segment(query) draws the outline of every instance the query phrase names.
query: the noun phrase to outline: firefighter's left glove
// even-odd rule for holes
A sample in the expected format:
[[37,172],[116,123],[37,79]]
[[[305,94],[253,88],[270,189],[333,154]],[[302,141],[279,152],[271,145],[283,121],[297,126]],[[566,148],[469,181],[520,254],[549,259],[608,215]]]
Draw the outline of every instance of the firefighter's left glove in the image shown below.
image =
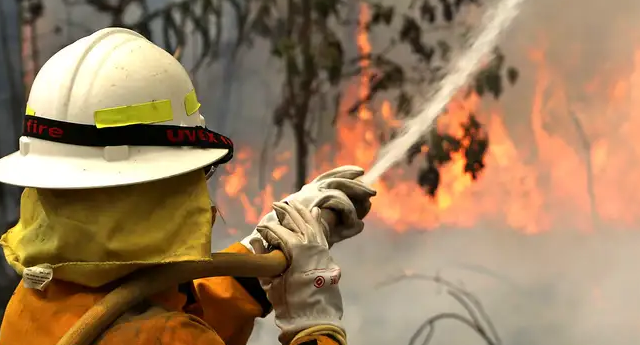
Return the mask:
[[[319,334],[328,335],[346,345],[344,330],[341,321],[343,313],[342,298],[338,287],[341,271],[330,255],[327,241],[324,235],[324,226],[320,216],[320,209],[314,207],[310,210],[295,200],[286,203],[273,203],[274,210],[279,222],[268,222],[258,225],[257,231],[268,245],[282,250],[289,262],[289,267],[282,275],[271,278],[261,278],[260,282],[273,306],[276,325],[282,330],[279,339],[282,344],[288,345],[297,337]],[[256,253],[266,253],[268,249],[263,246],[255,246]]]
[[[362,168],[355,166],[342,166],[322,174],[312,181],[304,186],[297,192],[286,197],[283,202],[295,201],[309,210],[315,207],[332,210],[338,218],[337,223],[330,228],[325,226],[325,234],[329,246],[359,234],[364,228],[363,218],[367,215],[371,208],[370,198],[376,195],[376,191],[358,180],[365,172]],[[261,219],[260,224],[273,223],[277,222],[277,218],[274,212],[270,212]],[[261,241],[256,231],[242,241],[247,248],[252,249],[249,243],[253,241]]]

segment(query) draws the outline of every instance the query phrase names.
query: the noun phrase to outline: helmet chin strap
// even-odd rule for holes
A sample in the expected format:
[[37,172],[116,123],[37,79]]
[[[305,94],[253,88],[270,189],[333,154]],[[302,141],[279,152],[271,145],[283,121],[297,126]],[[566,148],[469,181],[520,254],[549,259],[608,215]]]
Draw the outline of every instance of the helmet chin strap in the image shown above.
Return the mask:
[[[209,195],[211,207],[212,217],[212,227],[219,214],[224,224],[226,224],[226,222],[223,215],[217,208],[214,201],[215,193],[212,189],[211,184],[207,183],[207,186],[209,191]],[[208,183],[211,178],[215,173],[219,165],[215,164],[206,167],[202,170],[204,170],[205,177]]]
[[210,179],[215,173],[216,172],[219,165],[217,164],[213,164],[215,165],[210,165],[204,168],[205,176],[206,180],[209,181]]
[[215,205],[213,205],[211,206],[212,218],[211,225],[215,224],[216,219],[217,215],[217,209]]

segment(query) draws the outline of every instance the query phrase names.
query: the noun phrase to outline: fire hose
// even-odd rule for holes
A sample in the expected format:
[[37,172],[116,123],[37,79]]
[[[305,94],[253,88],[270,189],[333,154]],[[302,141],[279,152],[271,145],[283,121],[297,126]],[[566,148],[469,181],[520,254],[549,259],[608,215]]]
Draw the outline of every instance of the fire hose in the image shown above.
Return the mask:
[[[164,291],[180,284],[201,278],[219,276],[254,277],[270,277],[279,275],[286,270],[288,263],[283,253],[277,250],[268,254],[256,255],[251,254],[213,253],[210,260],[168,264],[144,269],[133,274],[120,286],[111,292],[82,316],[78,322],[64,335],[57,345],[90,345],[115,321],[128,310],[149,296]],[[485,14],[476,35],[468,49],[453,62],[446,75],[417,115],[405,123],[400,134],[380,151],[379,158],[361,180],[368,185],[372,184],[393,165],[405,157],[405,152],[427,132],[458,90],[466,84],[490,54],[502,33],[511,23],[518,13],[524,0],[501,0]],[[331,228],[337,221],[335,214],[329,210],[322,210],[322,217]]]
[[[273,277],[281,274],[288,268],[288,263],[283,253],[279,249],[267,254],[213,253],[210,260],[182,262],[161,265],[148,268],[133,273],[118,287],[112,291],[85,313],[60,340],[56,345],[91,345],[115,321],[127,311],[148,297],[184,283],[203,278],[221,276],[246,277]],[[323,220],[332,228],[337,221],[334,211],[323,209],[321,212]]]

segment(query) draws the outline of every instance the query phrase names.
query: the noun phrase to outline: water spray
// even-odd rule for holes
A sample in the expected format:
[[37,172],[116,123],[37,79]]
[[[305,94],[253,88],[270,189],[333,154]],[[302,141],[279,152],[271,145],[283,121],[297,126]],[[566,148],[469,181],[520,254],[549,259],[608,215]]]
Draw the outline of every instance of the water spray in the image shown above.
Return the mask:
[[428,96],[429,101],[422,106],[422,110],[414,117],[407,121],[402,128],[399,136],[381,148],[378,159],[365,175],[361,179],[366,185],[371,185],[395,164],[404,158],[405,154],[425,133],[431,129],[440,114],[459,89],[468,83],[469,79],[474,75],[490,55],[492,50],[496,45],[501,35],[510,25],[520,11],[523,0],[502,0],[484,14],[480,25],[467,50],[455,60],[448,68],[448,73],[435,90]]

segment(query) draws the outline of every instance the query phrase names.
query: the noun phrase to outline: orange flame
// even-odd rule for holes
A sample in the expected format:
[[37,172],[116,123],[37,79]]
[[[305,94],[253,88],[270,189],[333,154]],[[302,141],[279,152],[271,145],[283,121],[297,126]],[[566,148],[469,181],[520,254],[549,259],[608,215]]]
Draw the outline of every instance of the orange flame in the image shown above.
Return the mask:
[[[375,186],[379,194],[374,200],[371,218],[399,232],[411,229],[434,229],[440,227],[470,228],[480,226],[515,229],[527,234],[534,234],[563,226],[588,231],[613,226],[628,228],[640,223],[640,214],[628,207],[640,203],[640,195],[634,188],[637,183],[635,174],[620,172],[640,171],[640,145],[633,145],[640,120],[633,112],[640,104],[640,49],[632,57],[630,70],[606,71],[606,75],[624,76],[616,79],[596,77],[579,92],[587,99],[600,95],[608,95],[607,106],[596,106],[577,100],[549,61],[544,43],[540,48],[530,50],[529,58],[536,68],[532,107],[528,114],[510,114],[505,118],[499,104],[483,111],[480,97],[457,98],[449,105],[445,114],[438,120],[438,128],[454,133],[461,130],[458,125],[471,112],[477,115],[486,128],[490,141],[484,172],[476,182],[463,172],[464,162],[462,155],[455,156],[452,162],[442,169],[441,184],[436,198],[432,201],[417,184],[415,167],[399,167],[391,170]],[[318,150],[314,175],[343,164],[357,165],[367,169],[374,162],[381,144],[378,138],[399,125],[389,102],[383,102],[378,110],[360,106],[356,118],[346,115],[345,107],[355,101],[355,94],[363,98],[369,90],[367,81],[372,73],[368,62],[362,62],[362,73],[349,94],[354,96],[346,100],[337,119],[336,143]],[[276,159],[276,166],[271,173],[272,182],[253,198],[248,195],[248,177],[256,154],[244,147],[227,167],[228,176],[223,178],[224,187],[217,197],[223,205],[240,205],[244,211],[244,222],[253,225],[269,210],[276,189],[288,180],[290,153]],[[371,45],[364,27],[369,19],[368,8],[362,4],[356,43],[361,54],[370,53]],[[512,124],[514,117],[519,119],[517,126]],[[519,144],[528,140],[531,146]],[[614,188],[610,186],[625,186],[629,188]]]

